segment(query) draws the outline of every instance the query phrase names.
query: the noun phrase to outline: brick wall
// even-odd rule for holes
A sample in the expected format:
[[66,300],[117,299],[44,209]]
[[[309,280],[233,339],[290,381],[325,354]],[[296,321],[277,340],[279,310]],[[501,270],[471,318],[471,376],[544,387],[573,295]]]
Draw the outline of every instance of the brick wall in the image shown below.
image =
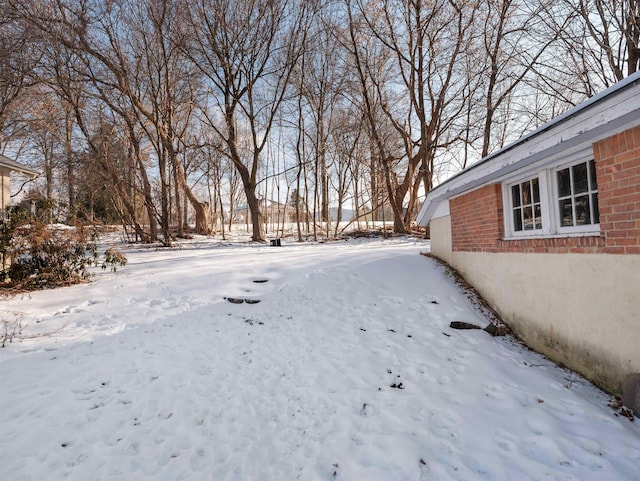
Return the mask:
[[491,184],[451,200],[450,207],[452,230],[452,251],[493,252],[557,253],[595,253],[640,254],[640,125],[595,143],[593,147],[597,176],[601,234],[597,236],[538,238],[515,240],[503,240],[504,231],[501,184]]
[[503,214],[501,188],[500,184],[491,184],[454,199],[450,200],[450,211],[452,222],[452,249],[458,251],[494,252],[496,248],[496,241],[504,235]]
[[596,165],[599,196],[599,205],[601,233],[605,239],[605,252],[613,253],[640,254],[640,125],[628,130],[593,144],[594,156]]

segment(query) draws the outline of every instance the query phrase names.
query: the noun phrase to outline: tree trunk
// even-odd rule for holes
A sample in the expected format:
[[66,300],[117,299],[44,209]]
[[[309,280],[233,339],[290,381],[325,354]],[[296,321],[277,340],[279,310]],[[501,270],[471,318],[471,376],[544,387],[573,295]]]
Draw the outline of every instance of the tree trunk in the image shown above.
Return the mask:
[[151,188],[146,169],[141,157],[139,139],[136,137],[133,123],[126,121],[129,129],[129,139],[133,146],[137,166],[141,177],[144,202],[149,224],[149,236],[142,238],[143,242],[154,242],[158,240],[158,233],[156,217],[156,211]]
[[252,241],[261,242],[265,242],[265,237],[262,219],[262,215],[260,209],[259,201],[255,194],[256,188],[254,184],[244,184],[245,190],[245,195],[247,199],[247,202],[250,213],[252,225]]
[[178,178],[178,174],[177,169],[173,168],[174,185],[175,207],[175,222],[177,230],[177,235],[180,239],[184,237],[184,228],[182,220],[182,205],[180,193],[180,179]]
[[626,37],[627,49],[628,56],[627,65],[628,75],[631,75],[640,69],[640,0],[630,0],[629,3],[627,17],[627,30],[624,32]]
[[76,216],[75,199],[75,180],[73,164],[72,138],[73,122],[73,114],[69,108],[65,108],[65,150],[67,175],[68,197],[68,202],[67,223],[72,224]]
[[167,174],[166,169],[167,171],[166,152],[162,148],[158,160],[159,166],[161,189],[161,228],[163,235],[163,243],[168,246],[171,242],[171,237],[169,225],[169,206],[168,197]]
[[[391,180],[391,173],[388,160],[384,160],[383,165],[386,185],[390,204],[392,209],[394,226],[394,232],[399,233],[408,233],[403,219],[402,204],[403,195],[396,190],[395,193]],[[383,215],[384,213],[384,202],[383,204]]]
[[195,225],[195,229],[196,233],[201,234],[205,234],[207,235],[211,233],[210,221],[209,216],[209,206],[208,202],[198,202],[200,201],[192,202],[192,206],[194,207],[196,219]]

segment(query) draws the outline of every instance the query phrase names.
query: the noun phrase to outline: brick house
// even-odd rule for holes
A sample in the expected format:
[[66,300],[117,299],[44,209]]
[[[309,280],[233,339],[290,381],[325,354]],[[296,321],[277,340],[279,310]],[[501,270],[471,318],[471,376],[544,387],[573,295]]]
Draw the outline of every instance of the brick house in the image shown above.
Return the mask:
[[448,262],[474,286],[530,347],[580,372],[609,392],[621,394],[624,381],[640,372],[640,73],[636,73],[504,148],[490,155],[438,186],[429,193],[417,217],[419,225],[430,226],[432,254]]
[[10,173],[15,172],[32,178],[37,176],[38,172],[28,167],[10,159],[0,154],[0,217],[4,216],[5,210],[9,205],[10,201]]

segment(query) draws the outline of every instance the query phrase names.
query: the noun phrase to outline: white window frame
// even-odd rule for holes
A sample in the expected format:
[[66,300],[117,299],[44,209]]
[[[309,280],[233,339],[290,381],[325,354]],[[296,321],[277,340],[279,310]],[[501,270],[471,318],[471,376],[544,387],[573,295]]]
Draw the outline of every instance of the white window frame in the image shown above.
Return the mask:
[[[514,238],[519,238],[538,237],[545,234],[545,208],[546,196],[543,192],[546,194],[546,184],[543,188],[544,181],[542,176],[537,173],[527,175],[508,182],[503,182],[503,199],[508,199],[505,203],[504,215],[505,221],[505,233],[507,237]],[[532,180],[537,178],[540,198],[542,225],[542,228],[537,229],[516,231],[514,223],[513,212],[515,208],[512,195],[512,187]],[[535,210],[533,213],[535,220]]]
[[[559,210],[559,197],[557,177],[559,171],[569,168],[571,173],[571,167],[584,163],[588,163],[594,158],[590,157],[590,158],[563,164],[555,167],[549,174],[553,176],[552,189],[552,193],[554,204],[554,208],[552,210],[555,217],[554,222],[556,226],[558,234],[566,235],[579,234],[600,234],[600,223],[575,226],[561,226],[561,222]],[[593,192],[592,190],[588,190],[586,194],[590,196]],[[588,174],[588,182],[591,182]],[[595,191],[599,194],[599,190]]]
[[[577,156],[564,162],[555,162],[551,165],[545,166],[536,170],[531,170],[503,179],[502,184],[503,212],[505,239],[518,239],[556,237],[591,236],[600,235],[600,224],[595,224],[567,227],[560,227],[559,202],[557,179],[557,173],[564,169],[593,160],[592,152],[588,154]],[[513,214],[512,186],[534,178],[538,179],[542,220],[542,229],[537,229],[526,231],[514,231]]]

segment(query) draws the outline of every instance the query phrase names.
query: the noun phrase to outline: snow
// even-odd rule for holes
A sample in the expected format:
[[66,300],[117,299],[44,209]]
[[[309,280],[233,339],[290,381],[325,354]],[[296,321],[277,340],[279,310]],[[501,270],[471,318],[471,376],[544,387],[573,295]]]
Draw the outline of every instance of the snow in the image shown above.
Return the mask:
[[[617,415],[608,405],[612,399],[583,379],[524,348],[509,337],[493,338],[483,331],[456,331],[447,327],[452,320],[487,324],[437,263],[419,254],[429,249],[426,241],[403,238],[300,244],[285,240],[282,248],[243,243],[225,244],[201,237],[166,250],[126,246],[129,264],[115,273],[98,271],[94,283],[31,294],[2,301],[2,321],[22,320],[24,339],[0,350],[0,478],[9,481],[38,480],[439,480],[640,480],[640,424]],[[255,304],[226,302],[225,297],[261,300]]]

